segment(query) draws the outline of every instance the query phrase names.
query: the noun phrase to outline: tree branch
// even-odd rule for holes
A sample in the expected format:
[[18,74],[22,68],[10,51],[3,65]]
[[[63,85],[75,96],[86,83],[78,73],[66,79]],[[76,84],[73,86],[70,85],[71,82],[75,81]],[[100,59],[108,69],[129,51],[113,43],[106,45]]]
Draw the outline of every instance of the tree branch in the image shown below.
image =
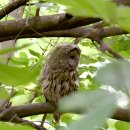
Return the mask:
[[100,46],[100,50],[103,52],[107,51],[111,54],[114,56],[112,57],[114,57],[121,60],[125,60],[122,56],[113,50],[106,44],[100,39],[95,40],[97,41],[97,42]]
[[[53,113],[56,109],[52,104],[48,103],[35,103],[37,104],[32,104],[17,106],[11,107],[3,110],[0,114],[0,120],[4,121],[8,121],[13,118],[15,114],[16,115],[21,118],[24,117],[26,117],[34,115],[42,114],[45,113],[43,114],[49,113]],[[15,121],[15,119],[11,120],[14,121]]]
[[[73,17],[68,17],[71,19],[67,19],[68,15],[64,14],[61,14],[57,15],[53,15],[53,19],[52,20],[52,16],[40,17],[35,17],[35,21],[34,18],[32,21],[31,18],[28,22],[28,25],[24,27],[19,35],[14,34],[16,36],[6,37],[6,41],[8,37],[9,38],[8,41],[11,37],[13,39],[17,37],[18,38],[43,37],[47,36],[58,37],[74,37],[78,38],[82,37],[92,39],[90,40],[96,41],[101,45],[99,41],[99,39],[110,36],[113,36],[122,34],[126,34],[127,32],[117,27],[103,28],[103,25],[101,28],[97,28],[99,27],[93,25],[92,27],[84,27],[72,28],[71,25],[75,26],[79,26],[78,22],[79,23],[80,23],[80,26],[85,24],[86,20],[88,23],[87,19],[83,18]],[[104,48],[115,57],[119,59],[125,59],[105,44],[103,43],[101,47],[104,45]],[[0,34],[5,36],[5,32],[0,31]],[[71,28],[73,29],[64,30],[60,30],[65,28]],[[5,37],[1,37],[3,38],[0,38],[0,41],[5,40]],[[9,24],[9,28],[14,29],[14,27]],[[18,32],[18,30],[15,30],[14,33]],[[56,29],[60,31],[52,31]],[[22,22],[24,23],[25,22],[25,18]],[[9,33],[10,32],[6,30],[7,33]],[[47,32],[48,30],[53,30],[48,32]],[[44,24],[41,23],[42,20]],[[21,28],[21,26],[16,29]],[[36,22],[37,20],[38,22],[38,23]],[[81,20],[83,22],[80,22]],[[96,25],[98,25],[97,22]],[[44,32],[44,33],[41,32],[45,31]],[[41,26],[39,25],[42,24]],[[57,28],[55,27],[58,26]],[[55,17],[55,21],[54,19]],[[13,33],[11,34],[13,35]],[[6,34],[8,35],[10,34]],[[46,19],[43,19],[44,18]],[[100,22],[99,23],[100,25]]]
[[[85,35],[86,33],[90,32],[90,36],[86,37],[91,39],[95,36],[92,34],[96,33],[95,34],[100,30],[97,28],[96,29],[89,27],[79,27],[82,26],[87,25],[96,22],[100,21],[102,19],[96,18],[89,18],[68,16],[68,14],[57,14],[55,15],[39,17],[35,17],[27,20],[27,19],[20,20],[16,21],[12,20],[4,22],[1,22],[0,25],[1,30],[0,31],[0,42],[7,40],[9,40],[21,38],[32,38],[37,37],[35,38],[42,37],[81,37]],[[118,35],[122,34],[126,34],[129,33],[118,27],[110,27],[108,28],[104,28],[103,27],[101,35],[99,32],[98,37],[103,38],[105,37]]]
[[48,130],[46,128],[39,126],[41,125],[36,125],[36,124],[30,121],[26,120],[22,120],[21,123],[23,124],[27,124],[38,130]]
[[[86,34],[90,34],[85,36],[87,37],[85,38],[93,39],[91,40],[95,39],[95,36],[101,39],[105,37],[107,37],[119,35],[124,34],[128,34],[128,32],[118,27],[112,27],[104,28],[102,29],[102,33],[99,33],[98,32],[99,32],[98,29],[94,29],[90,27],[91,28],[87,27],[77,27],[79,28],[75,28],[66,30],[54,31],[50,31],[41,33],[42,36],[51,37],[73,37],[78,38],[84,36]],[[32,38],[34,35],[38,38],[39,37],[41,37],[37,32],[36,34],[32,34]],[[99,34],[97,36],[97,32]],[[28,35],[26,35],[28,37],[30,36]],[[24,38],[25,36],[25,35],[23,35]]]
[[[15,39],[21,38],[48,37],[74,37],[76,38],[84,36],[89,39],[97,41],[102,48],[106,50],[110,53],[115,57],[119,59],[123,59],[123,57],[119,55],[119,54],[115,52],[104,43],[102,42],[102,38],[112,36],[124,34],[127,34],[128,32],[124,30],[117,27],[102,28],[102,32],[100,34],[98,28],[90,27],[79,27],[95,23],[101,21],[101,19],[99,18],[88,18],[72,16],[67,14],[57,14],[55,15],[39,17],[35,17],[28,19],[24,19],[16,21],[12,20],[0,23],[0,41],[10,40]],[[34,115],[52,113],[56,110],[56,107],[49,103],[38,103],[36,104],[31,104],[18,106],[8,107],[10,108],[5,108],[1,111],[0,112],[0,121],[9,121],[17,123],[28,123],[38,129],[41,129],[36,125],[27,121],[23,122],[21,118],[30,116]],[[30,0],[15,0],[9,4],[4,8],[0,11],[0,18],[2,18],[8,14],[12,11],[28,2]],[[130,121],[130,111],[126,109],[118,109],[112,118],[125,121]],[[126,5],[129,5],[129,3],[123,3],[123,1],[119,0],[112,0]]]
[[[6,109],[0,113],[0,121],[10,121],[11,119],[11,122],[21,123],[21,119],[15,119],[18,118],[18,117],[21,118],[26,117],[34,115],[43,114],[52,113],[56,110],[55,106],[51,105],[53,104],[47,103],[35,103],[37,104],[32,104],[17,106],[13,107],[15,106]],[[130,110],[126,109],[119,109],[113,114],[112,118],[115,119],[125,121],[130,121]],[[75,113],[74,111],[73,113]],[[16,118],[14,118],[15,116]]]
[[128,109],[118,109],[115,113],[112,118],[118,120],[130,122],[130,110]]
[[18,106],[7,108],[0,112],[0,121],[12,122],[14,123],[27,124],[37,129],[38,130],[48,130],[46,129],[45,128],[40,126],[41,125],[36,125],[36,124],[30,121],[24,120],[20,118],[25,117],[35,115],[46,113],[53,113],[55,110],[56,109],[52,104],[48,103],[38,103],[36,104],[31,104]]
[[0,19],[1,19],[14,10],[20,7],[21,6],[25,5],[29,0],[15,0],[11,2],[6,6],[4,8],[0,10]]
[[90,18],[78,17],[74,17],[68,18],[68,15],[64,14],[57,14],[55,15],[46,16],[40,17],[34,17],[27,20],[28,19],[16,20],[10,20],[5,22],[5,21],[0,23],[0,29],[1,27],[0,34],[0,38],[4,38],[5,40],[7,37],[7,40],[11,39],[15,39],[19,33],[22,35],[28,34],[32,35],[30,34],[37,33],[34,31],[40,32],[38,33],[49,31],[57,30],[70,29],[76,27],[87,25],[96,22],[100,21],[102,19],[96,18]]

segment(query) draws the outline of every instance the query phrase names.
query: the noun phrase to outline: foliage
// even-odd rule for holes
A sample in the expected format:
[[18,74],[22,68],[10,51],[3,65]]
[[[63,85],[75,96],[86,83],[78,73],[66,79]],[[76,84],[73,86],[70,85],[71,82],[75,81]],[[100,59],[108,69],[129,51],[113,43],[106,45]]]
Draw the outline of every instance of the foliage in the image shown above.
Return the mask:
[[[72,130],[76,129],[85,128],[93,130],[95,129],[95,125],[97,128],[102,126],[104,124],[102,124],[109,115],[113,112],[115,107],[114,102],[114,95],[109,94],[104,91],[92,91],[94,92],[84,93],[80,93],[73,96],[67,97],[63,99],[60,103],[60,109],[64,111],[68,111],[69,110],[74,111],[76,109],[78,112],[79,110],[81,111],[85,114],[84,115],[80,120],[79,122],[73,123],[69,126],[67,130]],[[75,99],[78,102],[74,102]],[[93,101],[93,105],[92,103]]]
[[10,130],[18,130],[16,129],[23,130],[31,130],[33,129],[27,126],[23,126],[19,125],[15,126],[11,124],[4,123],[0,123],[0,126],[1,130],[5,130],[3,129]]
[[[73,130],[86,129],[91,130],[98,128],[103,127],[107,117],[110,117],[116,109],[117,99],[120,90],[121,92],[121,96],[124,95],[127,97],[128,106],[130,101],[129,92],[130,80],[129,82],[130,68],[129,70],[130,62],[113,62],[116,60],[109,56],[99,51],[95,46],[92,41],[85,39],[78,44],[82,51],[80,63],[79,67],[80,83],[79,93],[66,97],[60,102],[59,107],[60,111],[79,111],[83,113],[80,117],[75,114],[65,114],[62,119],[61,124],[67,128],[62,128],[60,129]],[[52,48],[54,48],[57,42],[72,42],[75,40],[71,38],[46,38],[32,39],[26,38],[28,39],[23,39],[17,40],[16,47],[0,50],[0,81],[2,84],[0,90],[0,101],[8,98],[12,88],[16,91],[15,97],[11,97],[12,105],[19,105],[29,103],[34,95],[37,94],[37,97],[31,102],[35,103],[40,102],[44,102],[45,100],[42,96],[41,89],[38,82],[40,77],[40,72],[48,54]],[[130,18],[129,16],[130,8],[123,6],[119,6],[109,1],[101,0],[97,0],[93,2],[93,0],[77,0],[73,1],[69,0],[48,0],[48,3],[39,3],[35,0],[31,0],[31,2],[37,3],[30,7],[26,7],[23,16],[25,18],[34,16],[38,6],[41,6],[40,15],[44,15],[55,14],[63,11],[62,7],[64,6],[67,12],[79,16],[84,16],[99,17],[105,20],[106,24],[115,24],[119,26],[128,31],[130,31]],[[126,58],[130,59],[130,35],[124,35],[122,36],[118,36],[106,38],[104,39],[112,49],[120,54]],[[129,130],[129,123],[117,121],[112,121],[108,123],[108,126],[111,130],[112,126],[116,130]],[[26,130],[33,129],[23,126],[19,126],[7,124],[0,123],[0,129],[11,129],[15,130],[16,129]],[[16,51],[9,61],[8,65],[3,63],[4,59],[5,59],[4,54],[5,54]],[[37,115],[39,116],[27,117],[30,121],[37,121],[42,119],[42,115]],[[53,125],[56,125],[52,121],[52,117],[49,115],[47,118],[47,122]],[[1,5],[4,6],[10,1],[8,0],[1,0]],[[11,15],[7,20],[14,19]]]
[[66,6],[67,7],[67,11],[70,13],[74,14],[75,15],[82,16],[86,16],[99,17],[103,19],[107,22],[115,24],[117,24],[121,27],[129,31],[130,31],[130,25],[128,23],[130,22],[130,18],[129,15],[130,9],[128,7],[116,6],[116,4],[109,1],[103,0],[97,0],[94,2],[91,0],[75,0],[75,2],[67,0],[68,1],[54,0],[48,0],[50,1],[57,2]]

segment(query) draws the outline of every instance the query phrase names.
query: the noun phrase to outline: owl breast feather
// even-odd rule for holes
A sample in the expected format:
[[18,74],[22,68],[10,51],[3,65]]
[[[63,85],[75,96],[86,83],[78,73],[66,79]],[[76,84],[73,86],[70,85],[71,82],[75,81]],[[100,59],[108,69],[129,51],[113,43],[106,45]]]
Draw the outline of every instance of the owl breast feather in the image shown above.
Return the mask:
[[75,91],[77,91],[79,84],[78,74],[77,70],[74,70],[70,72],[68,71],[60,70],[58,71],[54,71],[49,73],[47,77],[46,75],[42,80],[41,84],[43,93],[47,101],[52,102],[56,104],[59,100],[60,99],[64,96],[69,94]]

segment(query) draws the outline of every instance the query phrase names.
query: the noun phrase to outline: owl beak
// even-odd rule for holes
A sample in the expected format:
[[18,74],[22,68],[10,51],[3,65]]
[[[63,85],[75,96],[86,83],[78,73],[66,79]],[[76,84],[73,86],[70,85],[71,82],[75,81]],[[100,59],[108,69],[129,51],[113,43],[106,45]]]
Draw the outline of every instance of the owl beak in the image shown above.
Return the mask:
[[80,57],[76,57],[76,59],[77,65],[78,65]]
[[79,58],[77,58],[74,66],[75,66],[75,69],[77,67],[79,62]]

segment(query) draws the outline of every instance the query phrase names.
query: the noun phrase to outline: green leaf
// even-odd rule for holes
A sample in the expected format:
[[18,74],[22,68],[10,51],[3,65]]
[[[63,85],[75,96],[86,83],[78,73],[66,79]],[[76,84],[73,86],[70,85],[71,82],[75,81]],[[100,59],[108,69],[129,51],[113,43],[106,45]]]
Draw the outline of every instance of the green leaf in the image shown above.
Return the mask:
[[115,126],[117,130],[130,130],[130,123],[122,121],[117,121],[115,124]]
[[[43,57],[40,59],[39,60],[37,63],[38,64],[36,64],[32,67],[33,75],[32,76],[36,77],[36,75],[39,76],[38,79],[40,76],[40,71],[42,70],[43,64]],[[34,83],[38,82],[36,81],[38,80],[34,80]]]
[[10,63],[13,63],[15,65],[22,65],[27,66],[29,62],[29,59],[28,58],[24,58],[14,57],[12,59],[11,57]]
[[85,78],[86,79],[80,79],[80,85],[79,83],[80,88],[79,86],[79,91],[82,90],[80,91],[84,91],[88,89],[88,84],[89,86],[90,82],[89,80]]
[[66,130],[79,130],[81,129],[86,130],[84,129],[91,130],[95,130],[95,128],[101,127],[105,121],[105,119],[109,117],[114,111],[116,107],[115,102],[115,98],[113,94],[109,94],[105,91],[94,91],[87,94],[83,93],[81,95],[81,93],[70,97],[66,97],[66,100],[61,101],[60,106],[61,108],[65,110],[69,110],[74,111],[76,107],[77,108],[84,109],[85,107],[86,111],[85,114],[82,119],[75,123],[70,124]]
[[119,43],[119,51],[127,50],[130,49],[130,39],[125,39],[124,41],[120,42]]
[[67,11],[70,13],[75,14],[73,15],[84,16],[99,17],[100,17],[106,20],[107,21],[112,19],[115,18],[116,11],[116,7],[115,3],[109,2],[110,1],[101,0],[97,0],[93,2],[92,0],[77,0],[73,1],[67,0],[63,1],[59,0],[48,0],[50,1],[59,3],[65,5],[67,7]]
[[4,87],[0,87],[0,99],[5,99],[9,97],[9,95],[5,88]]
[[24,52],[20,52],[19,54],[19,58],[27,58],[27,54]]
[[97,61],[95,59],[90,57],[83,54],[81,54],[81,56],[80,63],[83,64],[95,63]]
[[39,57],[37,58],[41,57],[41,54],[33,50],[29,49],[30,54],[32,54],[34,56]]
[[32,130],[34,129],[28,126],[17,125],[11,124],[7,123],[9,124],[1,122],[0,123],[0,129],[3,130]]
[[125,51],[130,49],[130,39],[128,38],[121,38],[123,37],[119,38],[116,42],[117,43],[112,45],[112,46],[115,51]]
[[11,99],[12,105],[16,106],[17,105],[21,105],[29,102],[29,100],[34,96],[31,94],[26,94],[22,95],[19,95],[15,96]]
[[72,120],[73,114],[67,114],[63,115],[61,119],[63,121],[61,122],[69,123],[73,120],[73,118]]
[[100,69],[99,70],[97,73],[96,79],[102,84],[107,84],[111,85],[116,89],[121,89],[122,85],[124,87],[129,87],[130,85],[130,79],[129,81],[130,73],[130,62],[126,62],[120,61],[118,62],[110,63]]
[[[85,46],[79,45],[80,49],[81,47],[82,52],[81,59],[83,54],[83,57],[85,54],[88,58],[89,56],[88,60],[90,57],[90,62],[92,57],[93,59],[97,59],[97,55],[99,55],[99,51],[94,47],[89,46]],[[86,60],[87,60],[88,59],[86,59]]]
[[62,111],[75,111],[73,110],[78,111],[76,110],[84,111],[89,110],[91,107],[91,110],[97,108],[99,106],[100,102],[101,102],[109,98],[110,97],[114,98],[114,96],[113,95],[108,93],[107,91],[103,90],[92,90],[94,91],[82,92],[77,93],[64,97],[59,103],[59,110]]
[[124,57],[128,59],[130,59],[130,49],[128,50],[126,50],[119,53]]
[[12,52],[17,51],[26,47],[30,46],[32,44],[27,44],[19,47],[15,47],[7,48],[3,50],[0,50],[0,55],[1,55]]
[[129,12],[130,12],[130,8],[123,6],[119,6],[117,9],[117,24],[121,27],[128,31],[130,31],[130,23],[129,25],[130,21]]
[[108,118],[113,112],[115,108],[114,104],[113,106],[113,101],[108,99],[106,100],[103,101],[105,102],[102,102],[98,108],[88,113],[87,112],[85,116],[84,114],[84,118],[82,118],[79,122],[71,124],[68,128],[67,130],[77,130],[82,129],[95,130],[95,128],[102,127],[105,122],[106,118]]
[[29,70],[29,69],[25,67],[20,67],[22,68],[7,65],[1,64],[0,65],[0,82],[1,82],[8,85],[15,85],[13,86],[20,85],[24,85],[29,83],[35,81],[38,75],[38,72],[36,71]]

